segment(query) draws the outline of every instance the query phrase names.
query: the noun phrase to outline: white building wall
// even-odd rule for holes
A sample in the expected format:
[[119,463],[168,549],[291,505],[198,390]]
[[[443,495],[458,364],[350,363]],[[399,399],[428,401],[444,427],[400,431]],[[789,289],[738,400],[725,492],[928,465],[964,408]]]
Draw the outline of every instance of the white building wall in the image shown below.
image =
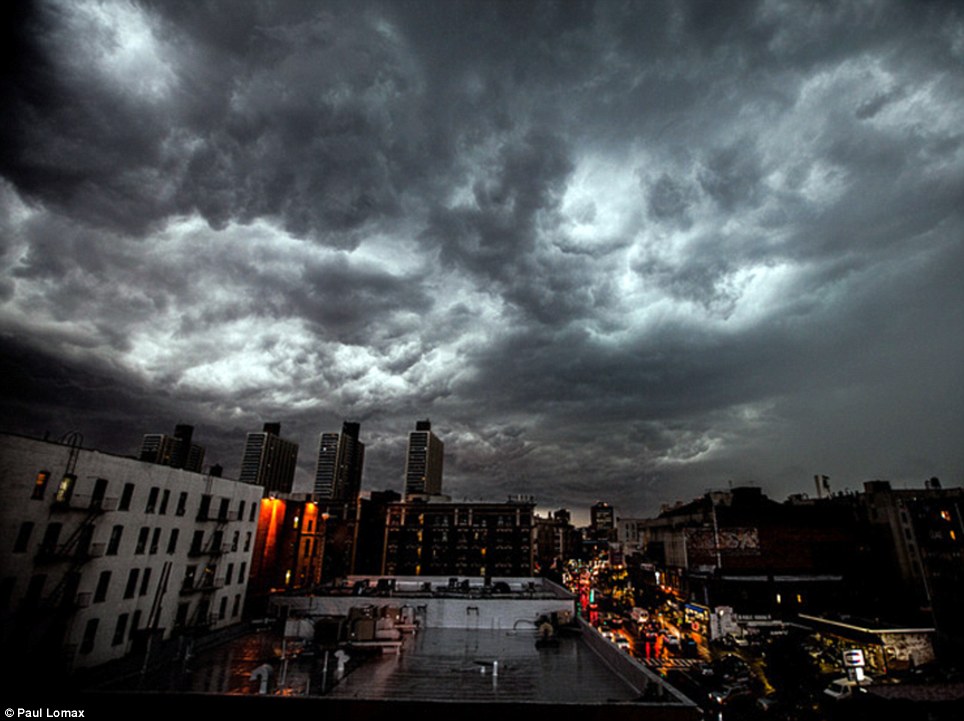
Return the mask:
[[[71,449],[65,445],[0,433],[0,487],[5,495],[0,510],[0,628],[4,642],[16,637],[26,604],[53,614],[52,603],[65,604],[66,628],[64,647],[71,668],[88,667],[124,656],[131,648],[135,621],[138,630],[146,628],[156,603],[156,627],[166,639],[172,635],[179,619],[217,629],[240,621],[263,488],[90,450],[77,450],[73,470],[76,479],[70,504],[55,504],[56,489],[71,460]],[[61,527],[54,554],[42,555],[40,546],[50,525],[60,523]],[[190,591],[182,588],[188,569],[194,567],[198,586],[207,566],[212,568],[205,587]],[[86,525],[91,529],[89,552],[79,556],[72,541]],[[40,470],[51,474],[42,498],[33,498],[35,481]],[[98,510],[90,508],[98,478],[108,481]],[[203,495],[210,495],[210,520],[198,520]],[[191,553],[196,532],[201,532],[201,553]],[[126,510],[122,503],[128,483],[133,487]],[[111,543],[115,526],[121,529],[119,543]],[[76,591],[72,590],[67,576],[77,574]],[[226,500],[227,512],[222,521],[216,518]],[[222,540],[216,549],[211,544],[219,530]],[[182,494],[186,494],[183,510],[179,509]],[[5,644],[14,657],[18,651]]]

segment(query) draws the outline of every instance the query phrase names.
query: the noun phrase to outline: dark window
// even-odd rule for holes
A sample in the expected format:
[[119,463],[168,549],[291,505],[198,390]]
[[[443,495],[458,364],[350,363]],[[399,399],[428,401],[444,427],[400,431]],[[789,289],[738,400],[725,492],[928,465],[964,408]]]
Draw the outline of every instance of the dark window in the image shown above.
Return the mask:
[[41,543],[41,554],[50,555],[56,553],[60,532],[61,532],[62,524],[58,522],[48,524],[44,537]]
[[111,571],[107,570],[100,573],[94,595],[93,600],[96,603],[105,601],[109,587],[111,576]]
[[155,528],[152,536],[149,553],[152,555],[157,553],[159,548],[159,542],[162,528],[157,527],[159,528]]
[[203,521],[208,519],[210,511],[210,507],[212,499],[211,495],[203,494],[201,498],[197,515],[197,520]]
[[135,487],[133,483],[125,483],[119,502],[118,510],[123,511],[128,511],[130,507]]
[[43,499],[46,487],[50,477],[50,471],[42,470],[37,473],[34,484],[31,499]]
[[162,515],[166,514],[170,498],[170,489],[164,489],[161,498],[160,506],[158,512]]
[[141,610],[135,610],[133,614],[131,622],[129,635],[129,639],[133,639],[133,638],[139,627],[141,616]]
[[125,613],[118,617],[112,642],[112,646],[117,646],[124,642],[129,616],[129,614]]
[[227,567],[225,585],[231,585],[233,580],[234,564],[230,562]]
[[182,627],[186,625],[189,611],[189,603],[183,603],[178,605],[175,620],[175,627]]
[[204,532],[202,529],[194,532],[191,545],[189,550],[189,554],[194,555],[198,555],[202,552]]
[[245,537],[244,552],[249,552],[252,538],[252,532],[247,532]]
[[181,492],[178,499],[177,507],[175,512],[177,516],[183,516],[186,512],[186,507],[188,499],[188,492]]
[[220,500],[218,515],[218,520],[222,521],[226,521],[228,519],[229,505],[229,499],[225,498]]
[[159,487],[151,487],[145,509],[145,513],[154,513],[160,491]]
[[238,550],[240,535],[240,531],[234,531],[232,538],[231,551],[234,552]]
[[245,500],[241,499],[239,502],[238,511],[238,520],[243,520],[244,516],[245,506]]
[[137,543],[135,550],[135,555],[143,554],[146,548],[150,531],[150,527],[142,527],[139,532]]
[[99,623],[99,619],[93,618],[88,620],[85,629],[82,642],[79,651],[83,654],[88,654],[93,650],[96,638],[97,631]]
[[149,587],[152,569],[148,567],[144,569],[144,573],[142,578],[139,595],[144,596],[147,594]]
[[218,617],[219,620],[223,620],[226,616],[227,604],[228,598],[225,596],[220,599]]
[[13,549],[13,553],[21,553],[26,552],[29,544],[29,540],[34,527],[34,523],[28,521],[22,523],[15,541]]
[[124,594],[124,599],[129,599],[134,597],[139,576],[139,569],[135,568],[130,570]]
[[246,563],[241,563],[239,567],[238,583],[242,583],[246,582],[245,574],[246,568]]
[[106,550],[106,555],[115,555],[118,553],[123,531],[123,525],[116,525],[113,526]]
[[258,504],[253,503],[250,508],[249,517],[249,522],[253,522],[255,520],[255,516]]
[[232,610],[232,617],[238,616],[240,610],[240,606],[241,598],[240,594],[235,594]]
[[100,509],[107,491],[108,483],[107,479],[98,478],[95,482],[90,502],[90,508],[95,509]]
[[174,554],[176,550],[177,542],[179,534],[179,529],[175,528],[171,529],[168,543],[167,548],[167,554]]

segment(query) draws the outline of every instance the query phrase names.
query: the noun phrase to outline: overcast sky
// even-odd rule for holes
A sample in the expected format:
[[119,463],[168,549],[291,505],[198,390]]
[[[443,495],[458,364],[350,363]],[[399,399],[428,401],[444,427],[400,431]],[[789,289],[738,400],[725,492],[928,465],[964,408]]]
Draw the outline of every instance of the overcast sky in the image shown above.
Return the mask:
[[283,435],[300,443],[298,487],[310,485],[319,434],[355,419],[367,446],[364,487],[401,490],[407,432],[427,417],[446,445],[444,490],[461,500],[533,493],[544,508],[584,509],[601,498],[629,516],[731,484],[757,484],[779,501],[794,491],[814,493],[813,474],[825,474],[836,491],[879,477],[914,486],[933,476],[958,486],[964,476],[964,11],[954,2],[557,2],[59,2],[4,4],[0,139],[0,332],[4,430],[55,437],[77,429],[94,448],[133,454],[144,432],[171,432],[176,422],[193,423],[208,460],[236,477],[246,432],[280,420]]

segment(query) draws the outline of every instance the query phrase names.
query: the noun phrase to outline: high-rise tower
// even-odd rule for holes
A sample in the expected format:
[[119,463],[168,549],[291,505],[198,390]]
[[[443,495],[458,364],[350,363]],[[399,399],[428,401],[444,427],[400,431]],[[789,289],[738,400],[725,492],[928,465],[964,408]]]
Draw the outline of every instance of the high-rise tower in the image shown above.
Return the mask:
[[317,500],[325,502],[356,504],[360,490],[365,446],[359,440],[360,423],[344,422],[341,432],[325,432],[320,436],[314,488],[314,493]]
[[139,457],[140,460],[160,465],[164,465],[196,472],[201,472],[205,451],[203,447],[192,442],[194,428],[190,425],[184,424],[177,424],[173,437],[165,434],[144,434]]
[[437,495],[441,494],[444,443],[431,431],[431,424],[429,420],[416,422],[416,431],[410,432],[405,472],[405,497]]
[[240,481],[263,486],[268,492],[291,493],[298,452],[298,444],[279,437],[280,431],[280,423],[265,423],[262,432],[248,433],[241,465]]

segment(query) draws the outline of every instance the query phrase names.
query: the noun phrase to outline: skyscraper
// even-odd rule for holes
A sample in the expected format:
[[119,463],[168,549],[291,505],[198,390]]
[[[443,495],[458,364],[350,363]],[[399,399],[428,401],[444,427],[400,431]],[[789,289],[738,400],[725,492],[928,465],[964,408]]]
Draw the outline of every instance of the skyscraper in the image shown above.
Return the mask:
[[443,454],[444,445],[431,430],[430,420],[416,422],[416,431],[410,432],[405,472],[405,497],[437,495],[441,494],[442,478]]
[[205,448],[192,442],[194,426],[184,424],[177,424],[173,437],[165,434],[144,434],[139,459],[140,460],[159,465],[164,465],[196,472],[201,472],[205,453]]
[[314,488],[315,499],[324,502],[356,504],[360,490],[365,446],[359,440],[360,423],[344,422],[341,433],[333,432],[322,433],[320,437]]
[[241,465],[240,481],[263,486],[267,492],[291,493],[298,452],[298,444],[280,438],[280,423],[265,423],[262,432],[248,433]]

